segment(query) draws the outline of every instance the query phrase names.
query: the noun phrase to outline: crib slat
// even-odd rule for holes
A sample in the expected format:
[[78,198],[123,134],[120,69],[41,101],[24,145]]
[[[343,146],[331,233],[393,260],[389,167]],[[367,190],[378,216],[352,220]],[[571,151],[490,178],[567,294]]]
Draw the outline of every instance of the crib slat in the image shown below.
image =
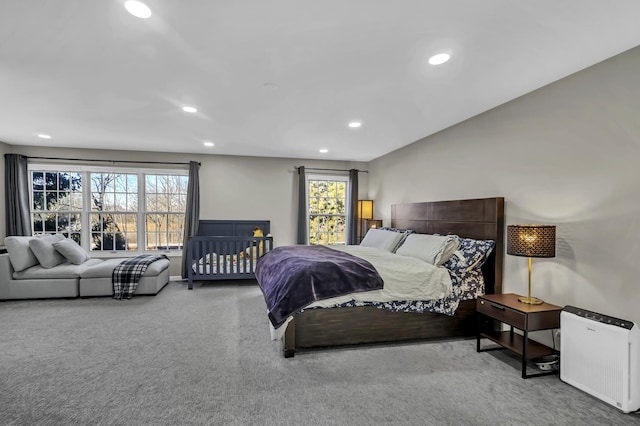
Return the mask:
[[193,280],[245,279],[255,278],[255,266],[258,259],[273,249],[273,239],[269,237],[242,237],[224,236],[218,237],[196,236],[190,238],[187,245],[187,251],[189,270],[189,285],[191,289]]

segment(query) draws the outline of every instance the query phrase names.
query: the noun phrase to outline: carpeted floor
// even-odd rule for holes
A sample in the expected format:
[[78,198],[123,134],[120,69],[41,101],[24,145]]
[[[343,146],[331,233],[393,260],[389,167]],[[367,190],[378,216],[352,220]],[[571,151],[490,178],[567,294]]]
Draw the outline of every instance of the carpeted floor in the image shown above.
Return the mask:
[[188,291],[184,282],[173,282],[155,297],[137,297],[126,302],[106,298],[5,302],[0,304],[0,425],[363,425],[382,424],[413,425],[640,425],[640,413],[626,414],[566,384],[554,376],[521,380],[517,361],[502,352],[475,353],[475,339],[326,350],[298,354],[294,359],[283,359],[279,344],[270,340],[264,302],[255,282],[208,283]]

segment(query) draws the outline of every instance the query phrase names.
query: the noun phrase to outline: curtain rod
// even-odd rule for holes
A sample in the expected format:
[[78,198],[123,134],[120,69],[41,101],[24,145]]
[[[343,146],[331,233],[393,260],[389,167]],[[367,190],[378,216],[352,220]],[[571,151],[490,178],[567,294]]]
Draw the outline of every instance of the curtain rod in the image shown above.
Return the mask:
[[[31,159],[57,160],[72,161],[96,162],[119,163],[147,164],[155,164],[178,165],[189,165],[189,163],[179,162],[170,162],[148,161],[119,160],[93,159],[71,158],[49,157],[39,157],[37,156],[33,157],[25,156],[26,158]],[[199,161],[197,165],[202,165]]]
[[[319,168],[309,168],[305,167],[305,169],[305,170],[320,171],[331,171],[344,172],[348,172],[351,170],[347,169],[339,169]],[[357,172],[368,173],[368,170],[360,170],[356,169]],[[294,168],[297,170],[301,167],[305,166],[295,166]]]

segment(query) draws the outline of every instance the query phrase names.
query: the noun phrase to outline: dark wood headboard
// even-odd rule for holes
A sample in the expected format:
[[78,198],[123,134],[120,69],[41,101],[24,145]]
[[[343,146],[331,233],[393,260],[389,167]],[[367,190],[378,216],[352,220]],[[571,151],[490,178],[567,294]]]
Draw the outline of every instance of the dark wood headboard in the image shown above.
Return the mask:
[[504,197],[493,198],[393,204],[391,208],[391,226],[396,228],[411,229],[419,233],[431,234],[435,233],[444,234],[453,234],[467,238],[495,240],[496,246],[488,260],[482,267],[487,294],[502,292],[502,281],[504,246]]

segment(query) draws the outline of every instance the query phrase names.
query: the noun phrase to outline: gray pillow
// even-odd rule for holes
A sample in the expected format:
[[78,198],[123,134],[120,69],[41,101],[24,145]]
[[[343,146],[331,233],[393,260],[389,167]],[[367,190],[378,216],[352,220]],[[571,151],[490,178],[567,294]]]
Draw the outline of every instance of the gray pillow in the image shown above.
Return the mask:
[[455,252],[459,247],[460,244],[457,237],[452,235],[444,236],[439,236],[427,234],[410,234],[396,252],[397,254],[410,257],[413,257],[434,265],[439,266],[446,262]]
[[61,241],[65,239],[64,235],[58,234],[46,235],[39,237],[32,238],[29,242],[29,246],[40,264],[44,268],[51,268],[64,262],[65,258],[61,254],[57,252],[53,245],[54,242]]
[[395,250],[399,243],[403,238],[405,234],[385,230],[375,229],[369,229],[360,244],[361,246],[370,247],[381,249],[391,252]]
[[28,236],[10,236],[5,238],[5,243],[9,256],[10,261],[15,271],[19,272],[33,266],[38,265],[38,260],[29,246],[29,241],[35,237]]
[[60,253],[69,262],[77,265],[81,264],[90,259],[90,255],[79,245],[73,240],[68,238],[66,238],[60,241],[57,241],[52,244],[56,251]]

